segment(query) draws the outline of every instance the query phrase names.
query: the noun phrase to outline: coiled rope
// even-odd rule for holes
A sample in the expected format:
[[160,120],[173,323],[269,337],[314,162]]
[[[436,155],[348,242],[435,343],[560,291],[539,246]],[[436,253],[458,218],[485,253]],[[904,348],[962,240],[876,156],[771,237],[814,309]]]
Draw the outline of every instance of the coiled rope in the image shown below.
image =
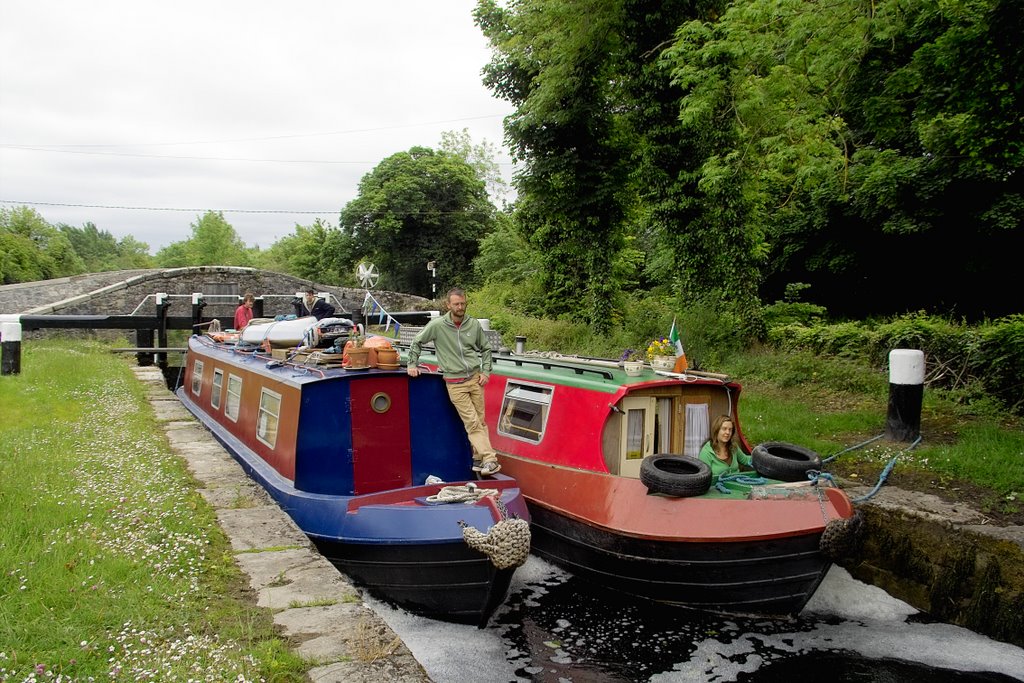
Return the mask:
[[437,494],[427,497],[427,501],[433,503],[473,503],[487,496],[497,497],[499,493],[498,489],[488,488],[481,488],[474,484],[470,483],[462,486],[455,485],[442,487]]
[[730,474],[719,477],[715,484],[716,489],[723,493],[730,493],[729,489],[725,486],[725,482],[729,482],[745,486],[758,486],[767,484],[768,480],[763,477],[757,476],[753,476],[746,474]]

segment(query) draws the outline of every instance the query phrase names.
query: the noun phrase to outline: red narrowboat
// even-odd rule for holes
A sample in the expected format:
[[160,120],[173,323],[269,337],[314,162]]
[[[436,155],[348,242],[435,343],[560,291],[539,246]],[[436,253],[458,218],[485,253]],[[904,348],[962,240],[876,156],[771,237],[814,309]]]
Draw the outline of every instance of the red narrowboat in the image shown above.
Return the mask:
[[[860,521],[847,495],[823,476],[811,481],[805,472],[820,466],[820,457],[796,445],[777,443],[751,448],[739,428],[740,385],[719,374],[658,372],[648,367],[638,376],[629,376],[615,362],[584,358],[494,354],[492,376],[486,387],[486,409],[491,438],[504,472],[517,479],[531,513],[532,551],[585,579],[613,589],[665,603],[720,612],[751,614],[792,614],[800,611],[824,577],[836,548],[852,541]],[[731,416],[743,452],[753,452],[753,465],[773,479],[750,472],[711,483],[710,469],[695,457],[709,436],[709,425],[719,414]]]

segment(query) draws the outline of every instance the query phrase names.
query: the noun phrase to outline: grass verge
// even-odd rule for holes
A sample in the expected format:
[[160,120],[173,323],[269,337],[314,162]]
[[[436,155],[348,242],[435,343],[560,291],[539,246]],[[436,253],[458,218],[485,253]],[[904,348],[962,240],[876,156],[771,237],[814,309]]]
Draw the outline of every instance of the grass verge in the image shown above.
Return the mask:
[[921,419],[921,442],[911,450],[909,444],[888,442],[884,439],[844,453],[840,452],[884,433],[888,404],[888,381],[884,374],[865,363],[805,354],[760,353],[738,354],[722,369],[743,383],[740,417],[744,434],[752,444],[772,440],[795,442],[818,451],[824,458],[837,455],[827,466],[828,471],[874,485],[888,463],[895,459],[888,482],[955,500],[967,500],[981,511],[1006,523],[1024,524],[1024,433],[1018,419],[964,414],[963,407],[945,399],[941,392],[925,391]]
[[127,363],[96,342],[49,340],[24,344],[21,375],[0,377],[0,505],[4,511],[0,542],[0,681],[57,680],[303,681],[307,666],[275,632],[270,614],[245,599],[243,580],[212,511],[198,493],[182,461],[172,454]]

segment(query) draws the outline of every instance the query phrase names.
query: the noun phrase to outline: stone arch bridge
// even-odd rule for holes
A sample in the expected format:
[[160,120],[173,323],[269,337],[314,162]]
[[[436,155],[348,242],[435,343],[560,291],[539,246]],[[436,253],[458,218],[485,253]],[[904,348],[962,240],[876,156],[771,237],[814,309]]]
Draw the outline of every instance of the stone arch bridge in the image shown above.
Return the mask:
[[[203,294],[202,314],[205,319],[218,318],[230,320],[244,292],[252,292],[261,300],[263,317],[294,313],[291,303],[296,294],[311,286],[318,292],[325,293],[339,313],[360,311],[367,290],[332,286],[279,273],[252,268],[225,266],[198,266],[193,267],[134,270],[87,274],[57,279],[0,286],[0,314],[26,316],[98,316],[155,315],[158,294],[165,294],[170,316],[191,316],[193,309],[193,294]],[[430,300],[411,295],[375,290],[372,296],[389,312],[423,310],[435,308]]]

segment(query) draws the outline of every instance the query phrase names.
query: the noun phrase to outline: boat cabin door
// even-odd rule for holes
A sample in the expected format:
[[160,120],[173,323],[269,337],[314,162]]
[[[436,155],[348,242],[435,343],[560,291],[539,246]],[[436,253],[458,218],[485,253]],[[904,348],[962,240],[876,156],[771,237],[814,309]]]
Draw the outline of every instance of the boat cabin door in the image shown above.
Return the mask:
[[639,478],[642,459],[653,454],[654,442],[656,398],[643,396],[638,397],[628,396],[621,400],[621,422],[619,475],[623,476]]

